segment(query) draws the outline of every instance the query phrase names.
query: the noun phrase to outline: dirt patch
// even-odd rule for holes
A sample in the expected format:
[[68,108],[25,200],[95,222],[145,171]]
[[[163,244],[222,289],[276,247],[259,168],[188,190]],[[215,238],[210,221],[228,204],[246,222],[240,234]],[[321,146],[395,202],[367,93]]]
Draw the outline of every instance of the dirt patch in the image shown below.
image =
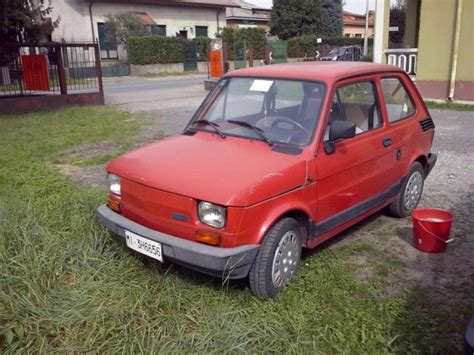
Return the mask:
[[55,163],[60,164],[67,164],[72,162],[84,160],[90,158],[97,156],[103,156],[113,154],[120,150],[121,146],[113,144],[106,142],[95,144],[80,144],[70,149],[63,152],[55,159]]
[[53,164],[53,168],[57,169],[63,175],[69,179],[74,185],[82,187],[93,187],[100,188],[106,186],[106,169],[105,171],[106,164],[102,164],[94,166],[88,167],[79,167],[74,165],[68,164]]

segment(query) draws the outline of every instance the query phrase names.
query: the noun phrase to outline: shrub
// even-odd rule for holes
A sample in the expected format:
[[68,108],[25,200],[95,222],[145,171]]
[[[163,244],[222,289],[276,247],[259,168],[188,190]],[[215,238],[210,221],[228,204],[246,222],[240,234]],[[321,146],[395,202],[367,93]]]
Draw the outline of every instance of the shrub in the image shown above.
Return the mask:
[[360,59],[361,62],[373,62],[373,55],[371,54],[367,54],[369,55],[362,56]]
[[[261,28],[243,28],[225,27],[218,36],[222,38],[223,42],[227,44],[228,52],[228,60],[235,60],[237,50],[241,44],[244,39],[246,42],[246,48],[254,48],[254,59],[264,59],[264,52],[267,42],[265,30]],[[237,59],[243,59],[242,57]]]
[[208,59],[208,50],[210,45],[211,39],[206,37],[198,37],[194,39],[196,46],[198,57],[198,61],[207,61]]
[[[362,46],[364,42],[364,38],[344,37],[321,37],[323,43],[317,44],[317,36],[302,36],[298,37],[295,37],[288,40],[288,57],[292,58],[307,57],[314,57],[317,48],[321,52],[325,53],[327,48],[337,46],[345,46],[358,45]],[[368,45],[371,46],[373,42],[373,38],[369,38]]]
[[185,39],[176,37],[150,36],[144,37],[130,37],[128,41],[128,50],[130,62],[132,64],[144,65],[145,64],[162,64],[183,62],[183,54]]

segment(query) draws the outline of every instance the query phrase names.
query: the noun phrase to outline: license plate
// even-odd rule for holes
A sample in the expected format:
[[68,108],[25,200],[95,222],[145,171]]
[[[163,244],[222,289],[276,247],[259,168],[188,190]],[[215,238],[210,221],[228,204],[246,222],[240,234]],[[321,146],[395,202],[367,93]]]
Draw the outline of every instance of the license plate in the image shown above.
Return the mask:
[[125,231],[125,235],[126,243],[129,248],[134,250],[142,254],[146,255],[155,259],[161,262],[163,262],[162,252],[162,248],[161,243],[156,242],[138,235],[129,231]]

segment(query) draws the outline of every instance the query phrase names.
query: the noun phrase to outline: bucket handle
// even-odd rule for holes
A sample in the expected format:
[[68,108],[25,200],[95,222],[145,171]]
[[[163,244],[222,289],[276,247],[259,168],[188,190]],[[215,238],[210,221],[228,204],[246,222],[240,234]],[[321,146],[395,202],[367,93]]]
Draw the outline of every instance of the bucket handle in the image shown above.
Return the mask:
[[421,226],[424,231],[432,236],[438,240],[447,244],[453,241],[455,239],[451,238],[447,240],[444,240],[440,238],[436,235],[430,231],[423,225],[422,220],[417,220],[417,223]]

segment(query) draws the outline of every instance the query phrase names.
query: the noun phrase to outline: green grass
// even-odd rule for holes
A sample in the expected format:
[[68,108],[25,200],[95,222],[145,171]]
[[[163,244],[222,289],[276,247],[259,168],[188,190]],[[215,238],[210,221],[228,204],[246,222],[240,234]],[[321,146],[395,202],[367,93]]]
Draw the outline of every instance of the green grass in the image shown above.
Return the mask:
[[430,101],[425,101],[426,104],[429,109],[447,110],[460,111],[474,111],[474,104],[464,104],[448,102],[442,103]]
[[[312,353],[461,352],[461,318],[467,311],[460,303],[451,309],[434,304],[429,291],[418,289],[407,282],[405,291],[393,297],[381,297],[401,268],[396,262],[390,262],[389,253],[382,252],[369,244],[355,243],[332,249],[323,247],[305,257],[297,276],[275,301],[264,302],[253,297],[243,282],[226,283],[170,264],[160,265],[126,250],[119,241],[111,237],[96,221],[95,210],[107,197],[104,189],[80,188],[73,185],[48,164],[80,144],[121,144],[137,134],[147,121],[144,117],[131,115],[107,107],[76,108],[19,116],[0,117],[0,189],[0,353],[49,353],[53,352],[138,353],[173,352],[192,353]],[[347,260],[362,253],[376,257],[369,266],[374,270],[374,276],[362,282],[356,279],[357,269]],[[106,158],[99,156],[96,161],[89,160],[86,165],[101,162]]]

